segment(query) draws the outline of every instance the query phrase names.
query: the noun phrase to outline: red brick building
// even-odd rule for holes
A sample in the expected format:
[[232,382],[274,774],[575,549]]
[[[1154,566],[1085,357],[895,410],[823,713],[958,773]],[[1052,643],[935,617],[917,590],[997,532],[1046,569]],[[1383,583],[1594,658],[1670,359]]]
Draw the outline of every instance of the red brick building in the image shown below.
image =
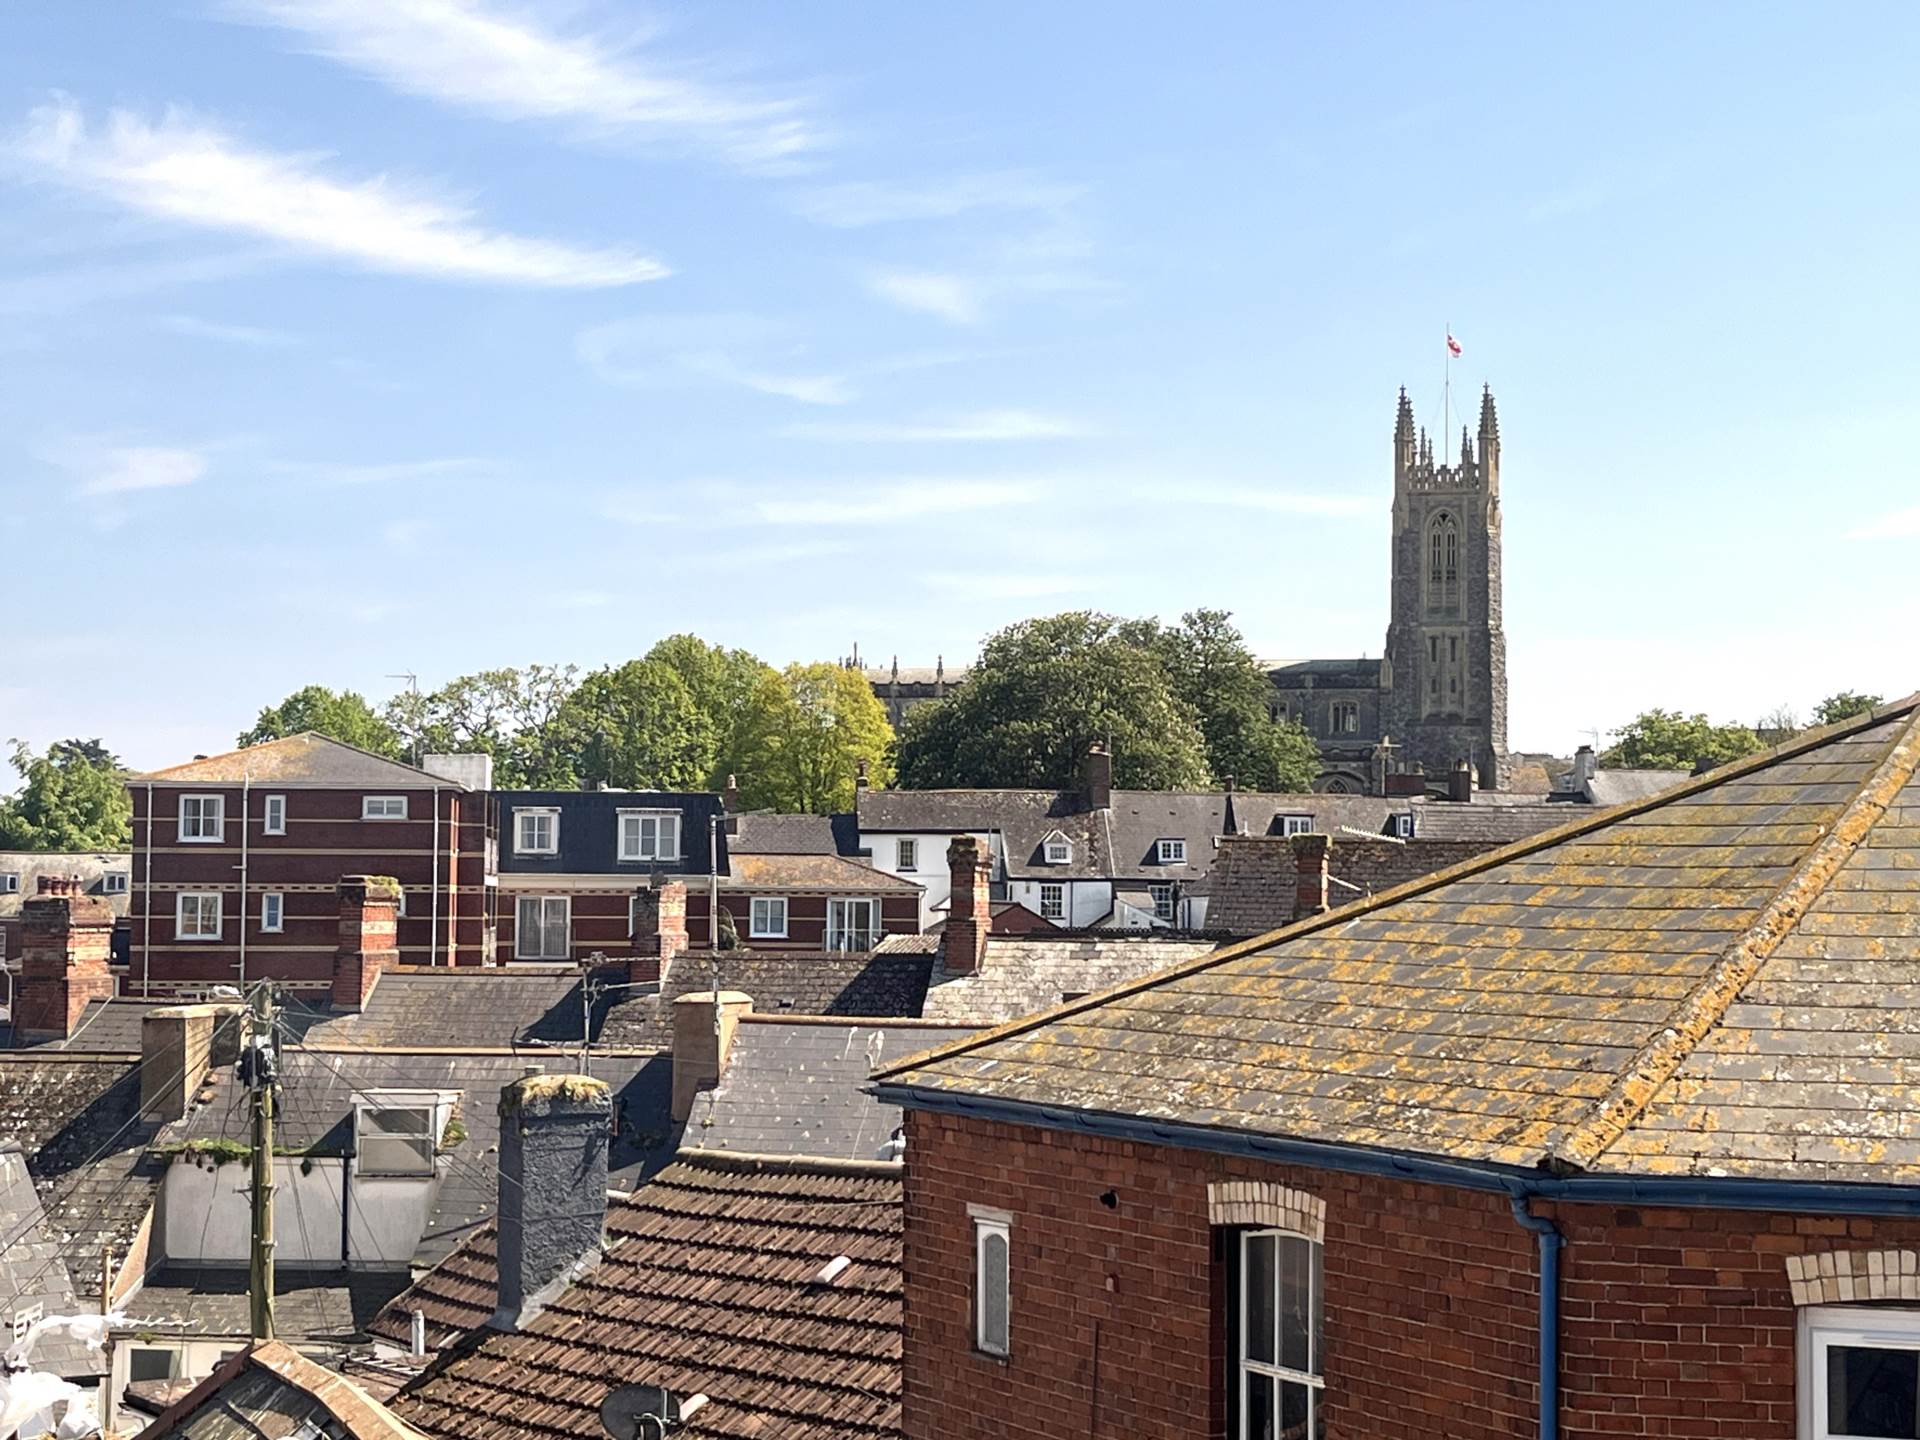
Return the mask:
[[494,838],[488,794],[452,778],[375,756],[311,732],[140,776],[129,781],[133,804],[133,890],[130,909],[130,958],[123,993],[159,995],[270,976],[319,991],[330,984],[339,923],[338,884],[345,875],[387,876],[399,881],[405,901],[397,932],[401,964],[475,965],[492,959],[488,898],[494,870]]
[[1920,902],[1920,705],[1911,699],[1609,813],[880,1073],[879,1098],[907,1106],[905,1432],[915,1440],[1057,1436],[1405,1437],[1642,1436],[1804,1440],[1920,1435]]

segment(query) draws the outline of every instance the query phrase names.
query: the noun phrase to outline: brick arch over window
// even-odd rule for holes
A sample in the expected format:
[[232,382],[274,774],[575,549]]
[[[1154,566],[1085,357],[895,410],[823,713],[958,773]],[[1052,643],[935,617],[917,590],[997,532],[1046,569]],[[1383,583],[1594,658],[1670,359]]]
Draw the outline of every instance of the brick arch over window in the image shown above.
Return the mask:
[[1920,1301],[1920,1250],[1875,1250],[1871,1251],[1836,1251],[1787,1257],[1786,1261],[1794,1304],[1808,1305],[1885,1300]]
[[1270,1182],[1211,1182],[1208,1187],[1209,1224],[1213,1226],[1249,1226],[1284,1230],[1305,1236],[1317,1242],[1324,1239],[1325,1201],[1318,1196]]

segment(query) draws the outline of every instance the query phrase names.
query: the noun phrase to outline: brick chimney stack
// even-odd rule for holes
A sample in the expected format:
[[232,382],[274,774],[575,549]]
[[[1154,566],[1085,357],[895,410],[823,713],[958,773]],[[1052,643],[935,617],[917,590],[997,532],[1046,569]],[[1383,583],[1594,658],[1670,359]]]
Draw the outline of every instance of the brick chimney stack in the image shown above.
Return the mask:
[[979,837],[964,834],[951,840],[947,853],[951,890],[948,914],[942,938],[942,961],[949,975],[976,974],[983,959],[991,923],[990,895],[991,857]]
[[1331,836],[1319,833],[1305,833],[1292,836],[1290,842],[1295,862],[1296,890],[1292,920],[1297,921],[1326,912],[1329,908],[1329,865],[1331,849]]
[[636,889],[633,907],[633,929],[628,979],[632,983],[664,982],[674,959],[689,949],[687,929],[687,893],[685,884],[678,880],[666,880],[657,885]]
[[728,773],[722,796],[722,807],[727,814],[738,814],[740,807],[740,796],[737,777],[734,773]]
[[600,1252],[605,1224],[612,1103],[607,1083],[582,1076],[531,1073],[504,1087],[499,1101],[500,1135],[497,1237],[498,1273],[497,1309],[489,1323],[496,1329],[517,1330],[533,1318]]
[[740,1017],[752,1011],[754,1002],[745,993],[726,990],[689,993],[675,998],[672,1010],[673,1035],[671,1113],[674,1120],[684,1122],[691,1116],[697,1094],[717,1086],[725,1073]]
[[398,966],[397,926],[401,887],[389,877],[359,875],[342,877],[337,889],[339,905],[338,939],[332,974],[331,1005],[338,1010],[358,1012],[363,1009],[384,969]]
[[67,877],[41,876],[36,895],[21,906],[23,945],[20,977],[14,1008],[15,1035],[24,1039],[71,1037],[91,1001],[111,999],[116,985],[108,966],[114,917],[106,900],[85,893],[81,881]]
[[1090,746],[1084,762],[1084,788],[1089,809],[1104,810],[1111,808],[1112,798],[1112,757],[1103,743],[1096,742]]

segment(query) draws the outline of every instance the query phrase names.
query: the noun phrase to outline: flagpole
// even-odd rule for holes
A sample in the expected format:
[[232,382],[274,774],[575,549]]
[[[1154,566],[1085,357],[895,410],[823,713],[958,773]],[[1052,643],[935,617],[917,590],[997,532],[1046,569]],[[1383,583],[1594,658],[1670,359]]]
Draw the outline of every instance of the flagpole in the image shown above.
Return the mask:
[[1444,457],[1450,433],[1450,364],[1452,356],[1452,340],[1450,322],[1446,322],[1443,369],[1443,420],[1440,429],[1439,444]]

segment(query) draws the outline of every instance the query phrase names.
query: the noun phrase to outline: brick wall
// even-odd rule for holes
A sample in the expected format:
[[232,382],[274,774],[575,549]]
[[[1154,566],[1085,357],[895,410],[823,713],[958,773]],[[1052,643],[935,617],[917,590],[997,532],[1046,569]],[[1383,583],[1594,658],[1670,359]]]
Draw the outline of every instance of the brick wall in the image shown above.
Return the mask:
[[[1224,1433],[1224,1273],[1208,1220],[1208,1182],[1259,1179],[1300,1189],[1325,1201],[1326,1340],[1324,1410],[1328,1440],[1516,1440],[1537,1434],[1537,1269],[1533,1237],[1515,1222],[1504,1197],[918,1112],[907,1113],[905,1427],[910,1440],[1086,1436],[1216,1436]],[[1796,1322],[1785,1257],[1829,1250],[1920,1246],[1920,1220],[1852,1219],[1695,1210],[1536,1204],[1563,1229],[1562,1432],[1570,1437],[1627,1436],[1793,1440]],[[983,1357],[971,1347],[972,1202],[1012,1213],[1011,1359]]]

